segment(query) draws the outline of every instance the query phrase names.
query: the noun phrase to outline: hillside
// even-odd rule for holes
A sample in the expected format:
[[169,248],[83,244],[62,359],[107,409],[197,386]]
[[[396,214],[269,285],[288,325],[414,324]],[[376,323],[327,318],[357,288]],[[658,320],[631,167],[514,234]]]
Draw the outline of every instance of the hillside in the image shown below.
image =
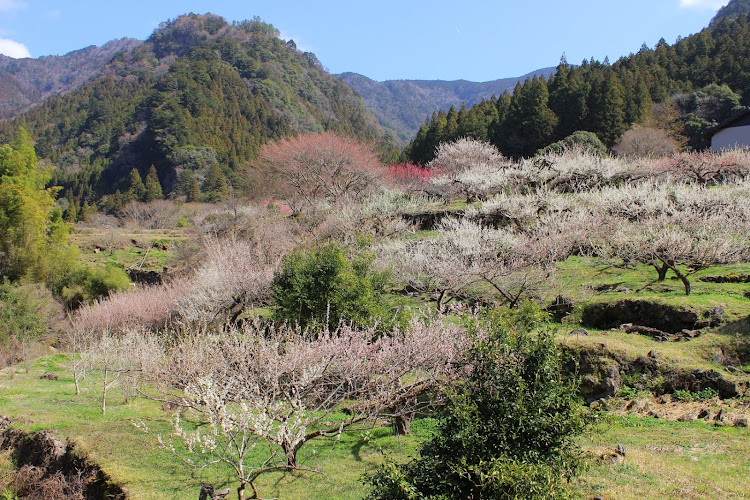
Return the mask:
[[[297,50],[294,42],[281,40],[276,28],[257,19],[230,24],[219,16],[190,14],[162,24],[144,44],[133,43],[110,59],[90,82],[69,93],[51,98],[12,121],[0,122],[0,142],[9,142],[19,127],[25,127],[35,140],[38,156],[58,167],[52,181],[64,187],[61,196],[76,203],[92,202],[132,187],[127,179],[134,167],[144,178],[151,164],[155,166],[164,195],[178,191],[194,177],[219,198],[226,192],[226,180],[241,189],[252,189],[252,173],[241,179],[237,172],[256,156],[262,143],[296,132],[334,131],[372,140],[378,136],[376,119],[365,109],[361,99],[342,82],[326,72],[314,54]],[[11,88],[34,87],[26,71],[7,86]],[[118,205],[124,200],[110,199],[106,203]],[[213,169],[213,182],[207,179]]]
[[344,73],[338,76],[362,97],[369,111],[377,117],[381,126],[394,132],[399,142],[403,144],[411,140],[424,122],[433,112],[453,106],[457,108],[464,104],[469,107],[480,101],[513,89],[518,82],[534,76],[548,76],[554,72],[554,68],[544,68],[516,78],[507,78],[486,82],[426,80],[393,80],[378,82],[356,73]]
[[46,56],[34,59],[29,58],[15,59],[0,54],[0,120],[12,118],[27,110],[32,106],[51,96],[70,92],[94,78],[105,64],[109,62],[116,53],[133,49],[141,45],[142,41],[129,38],[111,41],[100,47],[92,46],[71,52],[62,56]]

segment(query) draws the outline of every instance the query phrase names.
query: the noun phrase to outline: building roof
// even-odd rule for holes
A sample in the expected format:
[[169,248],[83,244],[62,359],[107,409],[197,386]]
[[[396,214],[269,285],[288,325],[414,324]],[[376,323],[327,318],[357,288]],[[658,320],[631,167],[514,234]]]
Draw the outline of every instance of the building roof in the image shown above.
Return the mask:
[[704,132],[703,137],[705,139],[709,139],[718,132],[726,128],[741,126],[750,125],[750,108],[745,108],[745,109],[737,113],[728,119],[720,123],[714,127]]

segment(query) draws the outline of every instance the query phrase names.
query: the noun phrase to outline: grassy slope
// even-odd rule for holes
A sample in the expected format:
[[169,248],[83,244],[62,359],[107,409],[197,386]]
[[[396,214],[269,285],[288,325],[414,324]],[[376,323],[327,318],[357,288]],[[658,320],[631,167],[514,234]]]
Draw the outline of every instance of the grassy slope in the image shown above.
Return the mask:
[[[724,309],[723,317],[730,327],[709,329],[699,337],[687,342],[675,342],[659,343],[646,336],[630,334],[617,330],[601,330],[589,329],[590,336],[573,337],[568,334],[577,324],[559,326],[560,341],[572,346],[578,345],[589,347],[605,343],[607,349],[627,359],[634,359],[651,351],[663,355],[668,361],[685,369],[712,369],[720,371],[726,379],[749,378],[745,376],[736,377],[711,361],[715,354],[725,348],[734,341],[734,330],[731,326],[750,316],[750,301],[741,294],[749,288],[748,284],[714,283],[701,282],[698,278],[702,276],[713,276],[731,273],[744,274],[750,273],[750,264],[714,267],[700,271],[692,277],[693,293],[686,297],[681,283],[670,273],[664,282],[655,282],[656,272],[647,266],[624,269],[599,265],[593,260],[574,257],[558,265],[557,286],[561,293],[573,298],[576,304],[596,302],[612,302],[625,299],[650,300],[701,312],[719,307]],[[592,288],[603,284],[617,284],[616,290],[605,292],[596,292]],[[580,315],[578,310],[573,316]]]
[[[107,416],[100,415],[93,379],[86,383],[83,396],[75,396],[72,381],[66,372],[46,359],[0,371],[0,406],[2,412],[22,421],[19,425],[28,430],[52,429],[58,437],[72,439],[117,481],[127,487],[137,499],[182,499],[197,492],[203,482],[234,488],[236,484],[226,470],[216,466],[200,471],[192,470],[158,447],[154,438],[135,429],[130,419],[145,417],[156,431],[168,429],[167,416],[154,401],[138,400],[125,404],[117,393],[109,399]],[[594,464],[586,474],[575,483],[583,496],[599,495],[608,498],[737,498],[750,493],[750,450],[746,445],[750,436],[750,429],[711,426],[701,423],[670,423],[649,418],[607,417],[595,432],[582,439],[582,446],[594,455],[623,443],[627,451],[625,462],[617,465]],[[415,435],[397,440],[386,426],[344,434],[340,441],[320,440],[302,458],[305,466],[321,470],[323,474],[278,474],[269,476],[260,483],[260,494],[288,499],[360,499],[365,491],[360,478],[383,458],[380,450],[402,459],[415,452],[417,441],[429,435],[432,420],[422,420],[414,423]],[[40,380],[38,376],[47,371],[60,375],[58,381]]]
[[718,427],[702,423],[667,422],[650,418],[613,417],[586,441],[586,448],[592,452],[613,451],[617,444],[622,444],[626,450],[626,458],[622,463],[614,465],[596,464],[578,482],[581,492],[588,497],[595,496],[620,499],[675,498],[687,499],[710,498],[746,498],[750,493],[750,449],[746,446],[750,435],[748,428]]
[[[71,439],[112,477],[114,481],[126,487],[136,499],[183,499],[197,494],[201,484],[210,483],[220,488],[237,486],[227,468],[216,465],[203,470],[191,469],[167,451],[159,448],[155,438],[135,428],[131,422],[135,419],[145,419],[153,432],[166,434],[169,429],[169,415],[161,410],[157,402],[137,398],[126,404],[116,389],[108,399],[106,417],[100,414],[95,376],[84,382],[82,396],[75,395],[72,379],[67,372],[47,358],[0,370],[0,413],[19,421],[15,424],[29,431],[48,429],[60,439]],[[261,495],[295,499],[326,498],[349,499],[361,498],[365,488],[360,482],[364,474],[382,460],[382,451],[404,457],[415,452],[417,442],[430,432],[432,420],[414,422],[412,436],[396,438],[389,427],[378,426],[346,433],[339,439],[322,439],[314,441],[300,453],[301,466],[319,470],[323,474],[271,474],[258,483]],[[58,380],[39,380],[46,371],[60,376]]]

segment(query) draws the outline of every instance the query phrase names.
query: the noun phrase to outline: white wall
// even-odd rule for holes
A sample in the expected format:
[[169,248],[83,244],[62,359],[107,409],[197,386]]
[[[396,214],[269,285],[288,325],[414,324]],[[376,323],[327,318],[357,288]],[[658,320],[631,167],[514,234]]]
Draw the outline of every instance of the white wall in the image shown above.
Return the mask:
[[746,126],[724,128],[712,136],[711,145],[711,150],[717,152],[723,150],[732,149],[740,147],[750,147],[750,125]]

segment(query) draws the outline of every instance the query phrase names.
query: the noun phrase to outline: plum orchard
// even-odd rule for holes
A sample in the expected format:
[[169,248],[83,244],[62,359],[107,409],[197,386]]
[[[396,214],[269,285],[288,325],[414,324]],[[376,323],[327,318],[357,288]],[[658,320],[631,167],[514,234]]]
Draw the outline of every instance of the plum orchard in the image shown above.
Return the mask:
[[[467,338],[459,327],[415,322],[406,329],[377,337],[375,330],[360,330],[343,327],[336,331],[301,332],[284,329],[262,329],[251,325],[217,334],[200,334],[181,336],[142,362],[143,379],[159,390],[159,399],[168,401],[176,411],[173,422],[174,433],[168,437],[158,436],[159,442],[188,463],[198,466],[222,462],[234,471],[239,482],[238,495],[241,500],[248,485],[257,499],[254,481],[264,473],[282,470],[308,470],[299,463],[297,457],[299,450],[312,439],[324,436],[334,436],[359,423],[381,416],[390,416],[407,423],[416,411],[440,401],[438,388],[458,378],[462,357],[468,346]],[[260,444],[269,452],[259,461],[250,461],[251,450]],[[146,422],[136,422],[138,427],[151,432]],[[128,358],[128,352],[119,352],[121,357]],[[175,447],[174,439],[183,443]]]

